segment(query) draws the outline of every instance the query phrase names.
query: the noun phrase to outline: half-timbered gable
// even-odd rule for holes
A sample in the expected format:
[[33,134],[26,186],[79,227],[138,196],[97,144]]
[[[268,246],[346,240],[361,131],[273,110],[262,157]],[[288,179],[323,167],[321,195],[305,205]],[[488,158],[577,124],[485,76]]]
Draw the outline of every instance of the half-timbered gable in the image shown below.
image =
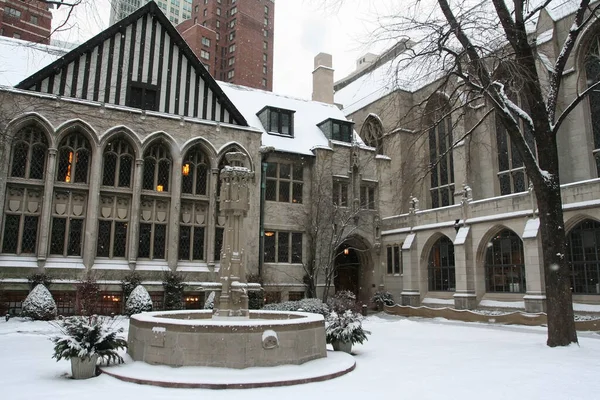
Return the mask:
[[246,126],[245,119],[227,97],[173,26],[154,2],[150,2],[143,7],[48,66],[19,83],[16,88],[137,108]]

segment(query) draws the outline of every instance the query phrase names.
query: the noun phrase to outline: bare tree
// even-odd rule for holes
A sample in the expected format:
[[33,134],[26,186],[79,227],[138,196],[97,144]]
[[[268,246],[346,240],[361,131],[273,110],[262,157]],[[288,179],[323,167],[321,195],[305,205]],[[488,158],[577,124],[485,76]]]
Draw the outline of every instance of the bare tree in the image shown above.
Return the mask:
[[[548,346],[564,346],[577,342],[573,311],[569,266],[565,257],[566,243],[560,185],[557,140],[561,126],[567,117],[600,82],[588,84],[586,88],[573,94],[566,105],[559,107],[559,94],[564,73],[577,39],[588,26],[597,20],[598,4],[590,7],[590,0],[573,0],[572,24],[554,58],[539,52],[535,42],[528,35],[528,27],[533,26],[543,11],[557,5],[551,0],[516,0],[509,2],[502,0],[485,1],[481,0],[421,0],[410,5],[402,4],[402,11],[380,19],[380,29],[377,34],[378,41],[384,37],[396,40],[410,38],[418,43],[406,51],[401,61],[397,62],[389,79],[398,81],[408,74],[433,83],[432,97],[442,91],[447,95],[450,108],[433,121],[431,126],[441,123],[446,115],[463,117],[466,106],[476,103],[485,104],[487,112],[478,112],[478,121],[469,123],[459,138],[454,138],[447,152],[472,135],[489,116],[495,114],[496,120],[505,130],[523,162],[527,176],[533,187],[539,213],[548,319]],[[439,158],[430,164],[432,169],[446,154],[438,154]],[[520,102],[515,101],[510,92],[519,94]],[[419,104],[430,102],[431,95]]]

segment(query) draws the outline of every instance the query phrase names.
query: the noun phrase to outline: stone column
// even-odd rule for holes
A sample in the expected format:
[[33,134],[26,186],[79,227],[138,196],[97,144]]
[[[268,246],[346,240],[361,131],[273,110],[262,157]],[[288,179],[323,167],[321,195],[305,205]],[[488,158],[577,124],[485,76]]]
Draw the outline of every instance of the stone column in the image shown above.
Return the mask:
[[215,261],[215,256],[214,252],[215,246],[215,234],[217,215],[216,205],[217,203],[217,183],[219,176],[219,172],[218,168],[212,168],[211,172],[208,191],[209,197],[209,206],[207,218],[206,231],[208,248],[206,250],[207,264],[214,269]]
[[[223,245],[223,255],[220,263],[221,267],[219,272],[222,289],[219,299],[219,303],[214,316],[229,317],[249,317],[248,306],[247,287],[244,261],[244,250],[246,243],[244,227],[244,219],[247,215],[249,207],[249,186],[252,173],[248,168],[226,166],[221,173],[220,208],[221,212],[225,217],[225,229]],[[242,153],[226,153],[227,161],[243,161],[246,156]]]
[[181,201],[182,163],[181,158],[173,159],[173,166],[170,190],[171,196],[171,202],[169,214],[168,241],[168,265],[171,270],[175,271],[177,266],[178,260],[179,234]]
[[136,159],[135,164],[135,171],[133,187],[129,225],[129,230],[128,261],[130,270],[135,270],[139,243],[139,224],[141,200],[141,193],[143,174],[143,166],[144,164],[143,159]]
[[473,309],[477,307],[477,298],[475,290],[475,264],[472,255],[472,239],[470,233],[470,227],[464,226],[458,230],[454,245],[455,269],[455,289],[454,300],[455,308],[460,310]]
[[[524,297],[525,308],[526,312],[545,312],[546,308],[545,283],[543,260],[541,251],[542,247],[541,242],[537,234],[537,228],[535,231],[536,236],[530,237],[534,233],[528,234],[531,230],[526,227],[523,237],[523,247],[525,268],[526,284],[526,294]],[[529,220],[527,224],[529,226],[532,220]]]
[[402,246],[403,284],[403,289],[401,293],[401,304],[407,306],[412,306],[416,307],[420,306],[419,275],[419,263],[416,239],[416,233],[410,233],[405,240]]
[[38,264],[41,268],[45,263],[48,252],[48,247],[50,232],[50,225],[52,210],[54,179],[54,173],[56,166],[57,149],[51,147],[48,151],[48,156],[45,173],[45,183],[39,230],[40,233],[37,248],[37,254]]
[[98,218],[100,185],[102,180],[102,170],[103,158],[101,153],[98,151],[93,159],[91,172],[88,186],[89,190],[88,193],[87,212],[83,258],[83,262],[86,268],[90,269],[92,266],[95,258],[97,241],[98,227]]

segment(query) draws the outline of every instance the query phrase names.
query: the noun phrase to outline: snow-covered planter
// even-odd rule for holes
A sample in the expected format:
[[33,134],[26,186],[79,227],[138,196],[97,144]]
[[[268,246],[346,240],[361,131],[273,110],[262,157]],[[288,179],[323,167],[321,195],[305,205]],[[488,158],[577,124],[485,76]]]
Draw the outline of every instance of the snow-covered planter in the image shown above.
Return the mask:
[[366,340],[368,340],[367,336],[370,332],[362,328],[362,316],[350,310],[344,312],[339,314],[333,311],[328,315],[325,321],[326,335],[326,342],[333,345],[334,350],[339,351],[343,351],[350,353],[353,344],[358,343],[362,344]]
[[328,306],[319,299],[312,298],[310,299],[305,299],[298,301],[290,301],[279,303],[272,303],[264,306],[262,310],[285,311],[301,311],[320,314],[327,316],[329,312]]
[[370,300],[376,305],[378,310],[383,310],[383,305],[389,306],[393,306],[395,303],[392,294],[386,291],[377,291]]
[[339,314],[343,314],[346,310],[351,310],[355,312],[360,312],[360,307],[356,300],[356,295],[352,292],[347,290],[343,290],[338,292],[332,297],[328,299],[327,304],[330,310],[335,312]]
[[125,313],[129,316],[139,313],[148,311],[152,311],[153,305],[151,298],[148,292],[142,285],[138,285],[130,294],[126,302],[125,309]]
[[56,304],[49,290],[42,284],[38,284],[29,294],[22,304],[22,316],[31,318],[34,320],[52,320],[56,318],[57,310]]
[[71,361],[72,372],[75,379],[86,379],[95,376],[95,362],[99,359],[108,363],[123,363],[123,359],[118,353],[118,349],[127,349],[127,341],[119,335],[124,332],[124,328],[117,328],[115,318],[95,316],[73,316],[53,323],[63,334],[50,338],[54,344],[54,352],[53,357],[58,361],[63,359]]

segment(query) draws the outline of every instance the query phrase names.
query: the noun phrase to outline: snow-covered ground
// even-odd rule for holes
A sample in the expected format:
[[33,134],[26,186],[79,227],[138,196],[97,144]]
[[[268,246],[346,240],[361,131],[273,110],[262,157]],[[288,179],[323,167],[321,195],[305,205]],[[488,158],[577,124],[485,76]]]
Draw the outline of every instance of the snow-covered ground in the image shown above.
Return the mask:
[[353,399],[386,398],[423,399],[558,399],[597,399],[600,389],[600,335],[595,333],[579,333],[580,346],[550,349],[545,345],[546,333],[544,328],[471,324],[441,320],[408,319],[379,314],[366,319],[365,327],[372,331],[369,341],[354,347],[357,368],[352,373],[330,381],[287,387],[259,389],[211,391],[199,389],[166,389],[122,382],[105,375],[86,381],[75,381],[67,378],[70,373],[70,363],[65,361],[57,362],[51,358],[52,344],[48,339],[56,329],[45,322],[25,322],[19,319],[0,320],[0,398],[13,400],[37,398],[58,399],[72,398],[99,399],[113,398],[149,400],[175,398],[179,400],[206,398],[213,400],[243,398],[249,400],[284,398],[288,400],[299,399]]

